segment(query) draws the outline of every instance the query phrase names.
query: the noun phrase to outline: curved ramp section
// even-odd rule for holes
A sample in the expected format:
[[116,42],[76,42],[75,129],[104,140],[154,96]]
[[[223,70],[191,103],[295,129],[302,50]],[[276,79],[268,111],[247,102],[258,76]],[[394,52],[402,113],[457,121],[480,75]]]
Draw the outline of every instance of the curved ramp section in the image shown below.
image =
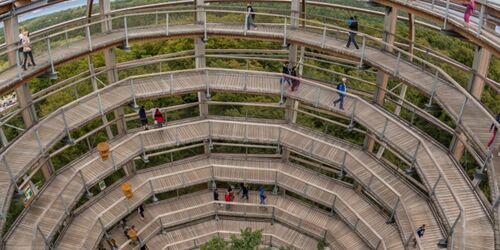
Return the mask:
[[307,236],[299,232],[278,223],[271,224],[267,222],[249,221],[221,220],[205,222],[191,226],[174,230],[163,235],[157,235],[147,243],[148,248],[153,250],[188,249],[195,249],[200,247],[204,243],[210,241],[213,237],[218,236],[229,241],[231,235],[240,235],[240,230],[249,227],[256,230],[262,230],[262,245],[271,246],[275,248],[288,247],[292,247],[296,249],[312,250],[317,248],[318,240]]
[[[296,200],[284,196],[268,195],[267,205],[259,205],[258,193],[250,193],[250,198],[247,202],[238,196],[235,202],[231,203],[230,209],[226,209],[223,202],[214,203],[212,192],[203,191],[193,194],[185,195],[145,206],[145,219],[140,219],[135,212],[127,218],[127,225],[134,225],[139,228],[138,235],[144,245],[160,233],[164,234],[182,223],[179,219],[193,218],[184,225],[198,218],[203,218],[202,214],[212,218],[226,215],[227,216],[266,219],[270,221],[277,221],[294,229],[312,236],[317,239],[324,239],[329,246],[334,249],[366,249],[367,247],[351,228],[336,217],[322,212]],[[108,233],[115,240],[120,249],[127,249],[130,242],[123,234],[122,226],[117,226]]]
[[[103,89],[96,95],[92,95],[81,99],[77,107],[76,102],[66,106],[65,117],[73,116],[73,123],[99,115],[101,110],[107,111],[124,104],[134,98],[149,97],[186,92],[186,88],[190,91],[203,90],[242,92],[276,94],[282,94],[291,98],[295,98],[315,106],[332,110],[331,104],[336,95],[337,90],[303,79],[299,92],[282,92],[279,83],[279,75],[259,72],[248,72],[224,70],[203,70],[185,71],[176,73],[133,78]],[[451,186],[470,191],[458,193],[468,202],[465,206],[471,216],[465,219],[472,222],[475,227],[482,227],[484,232],[491,231],[491,223],[488,218],[478,199],[473,192],[462,173],[455,167],[454,163],[444,151],[430,142],[422,139],[407,128],[361,99],[353,96],[347,96],[345,114],[349,115],[396,148],[400,149],[409,159],[414,159],[417,167],[424,169],[421,173],[429,190],[437,190],[434,194],[442,208],[442,216],[448,218],[450,228],[454,221],[466,213],[461,213],[457,206],[449,202],[450,198],[454,200],[452,191],[441,178],[445,175],[450,175]],[[491,241],[480,241],[485,245],[493,242],[493,237],[491,232]],[[100,99],[103,105],[101,109],[98,104]],[[133,88],[135,94],[130,93]],[[408,227],[408,232],[413,231]],[[244,135],[240,138],[245,139]]]
[[[117,188],[86,209],[73,220],[65,233],[61,236],[60,247],[74,249],[94,247],[102,235],[104,228],[110,228],[122,218],[153,194],[174,190],[179,188],[215,180],[220,181],[242,182],[271,185],[276,185],[282,188],[299,194],[322,205],[333,208],[347,225],[351,226],[357,234],[368,242],[371,247],[375,248],[379,245],[384,249],[401,249],[403,246],[397,230],[393,225],[386,224],[383,216],[373,207],[351,188],[331,179],[300,167],[269,160],[240,160],[209,158],[199,160],[146,172],[139,174],[128,181],[134,187],[134,197],[130,200],[125,199],[121,190]],[[194,219],[199,215],[195,213],[188,216],[180,216],[184,222]],[[89,235],[82,239],[79,235]],[[208,206],[213,208],[213,203]]]

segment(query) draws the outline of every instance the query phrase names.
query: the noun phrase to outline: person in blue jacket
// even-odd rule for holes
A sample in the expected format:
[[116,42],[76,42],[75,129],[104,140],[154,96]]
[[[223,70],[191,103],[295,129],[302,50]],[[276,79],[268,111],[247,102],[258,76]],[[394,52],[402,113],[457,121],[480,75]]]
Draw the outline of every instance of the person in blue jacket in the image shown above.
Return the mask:
[[339,104],[340,102],[340,109],[343,110],[344,99],[346,91],[346,88],[347,78],[343,77],[341,82],[337,85],[337,87],[339,98],[337,99],[333,102],[334,106],[335,108],[338,102]]
[[266,204],[266,198],[267,198],[265,194],[265,190],[263,186],[262,185],[259,189],[259,192],[260,204]]

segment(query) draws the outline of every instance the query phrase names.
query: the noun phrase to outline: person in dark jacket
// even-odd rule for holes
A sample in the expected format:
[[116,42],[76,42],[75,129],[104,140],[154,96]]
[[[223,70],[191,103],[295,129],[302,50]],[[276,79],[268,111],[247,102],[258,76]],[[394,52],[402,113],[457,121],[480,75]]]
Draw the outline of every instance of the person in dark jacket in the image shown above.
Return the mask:
[[282,85],[285,81],[286,82],[291,86],[291,81],[289,77],[290,73],[290,69],[288,63],[285,63],[282,68],[282,73],[283,75],[281,79],[280,78],[280,82]]
[[140,216],[142,221],[143,219],[144,221],[145,216],[144,214],[145,210],[144,206],[142,203],[138,208],[138,213]]
[[219,201],[219,194],[217,189],[214,189],[213,194],[214,201]]
[[[418,237],[418,238],[422,238],[424,236],[425,230],[425,224],[424,224],[418,228],[416,232]],[[416,238],[413,239],[414,247],[416,247],[417,242]]]
[[144,127],[145,130],[149,129],[148,128],[148,121],[146,111],[144,107],[145,106],[141,106],[140,110],[139,111],[139,117],[141,122]]
[[245,184],[244,183],[240,183],[240,188],[242,189],[240,189],[242,192],[242,198],[247,200],[248,202],[249,198],[249,191]]
[[352,42],[356,48],[357,49],[359,49],[359,47],[355,39],[358,29],[358,23],[357,18],[355,15],[354,17],[350,17],[348,21],[348,26],[351,31],[349,32],[349,36],[348,41],[346,45],[346,48],[349,48],[351,43]]

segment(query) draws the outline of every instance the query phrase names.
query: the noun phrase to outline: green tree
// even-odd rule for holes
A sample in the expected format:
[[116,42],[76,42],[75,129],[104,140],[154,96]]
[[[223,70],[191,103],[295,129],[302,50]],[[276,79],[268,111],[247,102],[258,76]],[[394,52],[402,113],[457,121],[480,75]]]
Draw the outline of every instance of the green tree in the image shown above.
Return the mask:
[[262,238],[262,230],[258,230],[254,231],[253,232],[251,228],[248,228],[241,230],[241,235],[242,236],[238,237],[234,235],[231,236],[231,250],[254,250],[259,249],[259,245],[261,244]]
[[201,250],[258,250],[261,244],[262,240],[262,230],[258,230],[254,231],[250,228],[246,228],[241,230],[241,234],[239,237],[234,235],[231,236],[231,240],[229,243],[224,241],[223,239],[217,236],[210,241],[201,246]]
[[229,250],[228,243],[224,241],[221,237],[218,236],[201,246],[201,250]]

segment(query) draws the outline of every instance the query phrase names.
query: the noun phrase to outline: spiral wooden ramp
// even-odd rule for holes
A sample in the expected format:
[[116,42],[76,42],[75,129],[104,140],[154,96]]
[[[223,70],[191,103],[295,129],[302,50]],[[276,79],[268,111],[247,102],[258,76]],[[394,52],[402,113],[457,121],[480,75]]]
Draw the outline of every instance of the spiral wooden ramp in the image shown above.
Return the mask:
[[[480,234],[483,240],[478,243],[486,246],[493,243],[493,235],[485,232],[491,231],[491,223],[487,218],[486,214],[478,199],[469,188],[466,180],[458,170],[455,164],[445,151],[431,142],[421,138],[376,108],[361,100],[354,97],[347,99],[345,114],[355,113],[355,120],[378,134],[383,134],[384,139],[408,155],[416,155],[417,168],[422,168],[423,176],[430,179],[429,183],[437,183],[435,195],[451,225],[461,214],[459,208],[454,202],[449,202],[453,194],[443,181],[439,182],[439,168],[443,169],[442,173],[449,176],[448,180],[453,186],[460,187],[458,197],[468,202],[464,206],[467,222],[466,230],[471,230],[470,238],[473,238],[474,232]],[[281,91],[277,75],[225,70],[205,70],[183,71],[177,73],[144,77],[136,77],[101,90],[99,94],[86,97],[65,107],[64,116],[72,127],[85,121],[100,114],[101,109],[98,104],[100,98],[102,105],[102,110],[106,111],[129,102],[133,97],[130,91],[132,83],[136,98],[142,98],[180,93],[205,89],[236,92],[241,91],[255,93],[280,94]],[[283,92],[284,96],[297,99],[315,106],[332,110],[331,103],[336,96],[335,90],[304,80],[298,93]],[[139,148],[134,152],[133,147],[139,147],[141,141],[136,139],[125,142],[127,147],[116,153],[117,160],[120,155],[129,161],[131,155],[139,153]],[[313,144],[308,144],[296,136],[287,141],[280,138],[280,143],[285,146],[302,145],[298,150],[310,149],[317,151]],[[75,194],[83,193],[83,183],[70,195],[71,189],[66,189],[62,199],[74,199]],[[101,164],[94,173],[108,173],[114,170],[112,166]],[[405,239],[408,239],[412,232],[410,224],[400,221],[399,226],[404,227]],[[67,173],[67,178],[72,178],[76,184],[81,183],[78,168],[71,173]],[[378,176],[389,183],[394,180],[386,169]],[[249,139],[244,126],[234,140],[244,140]],[[363,175],[358,172],[353,174],[359,177],[363,183],[369,183],[369,175]],[[414,150],[421,139],[430,150]],[[207,139],[208,130],[207,134],[194,136],[185,142]],[[57,217],[45,233],[51,233],[61,217]],[[87,176],[86,171],[81,168],[85,180],[96,180],[87,184],[95,183],[98,179]],[[64,214],[61,201],[53,203],[59,204],[60,209],[46,213],[55,213]],[[224,133],[225,129],[217,133],[216,127],[212,127],[212,137],[217,139],[218,133]],[[396,202],[394,196],[383,200],[392,205]],[[29,212],[26,212],[27,224],[33,226]],[[48,121],[54,117],[62,120],[62,113],[43,120]],[[169,140],[174,140],[176,146],[178,136],[170,135]],[[12,237],[18,236],[16,227],[12,232]],[[60,197],[48,197],[46,199],[60,200]],[[418,225],[420,219],[414,219],[414,225]],[[383,195],[383,192],[373,192],[377,195]],[[482,228],[485,230],[477,230],[471,228]],[[23,232],[26,237],[31,233]],[[409,211],[397,211],[404,214]],[[465,241],[475,245],[474,241]],[[398,216],[399,220],[406,216]],[[25,242],[25,238],[18,239]],[[102,170],[106,168],[108,172]]]

